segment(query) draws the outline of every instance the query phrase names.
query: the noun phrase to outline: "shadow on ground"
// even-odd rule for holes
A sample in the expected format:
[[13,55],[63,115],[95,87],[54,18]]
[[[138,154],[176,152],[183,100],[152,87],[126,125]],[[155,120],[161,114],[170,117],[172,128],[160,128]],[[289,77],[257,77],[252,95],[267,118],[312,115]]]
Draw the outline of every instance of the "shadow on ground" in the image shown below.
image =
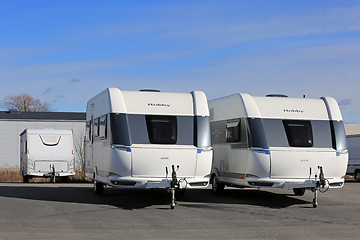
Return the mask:
[[[64,184],[38,184],[37,183],[24,185],[18,184],[8,184],[4,186],[0,186],[0,197],[5,197],[32,200],[77,203],[110,205],[119,208],[127,210],[139,209],[159,205],[158,209],[169,209],[168,205],[170,201],[170,194],[165,190],[146,190],[120,189],[106,188],[103,195],[99,196],[94,194],[91,185],[67,186]],[[210,189],[200,189],[198,190],[187,190],[184,196],[177,197],[178,207],[191,207],[200,208],[215,207],[224,208],[226,204],[230,206],[241,205],[248,205],[279,209],[288,207],[294,205],[310,204],[310,202],[301,199],[302,197],[295,197],[287,192],[275,193],[267,190],[245,189],[226,189],[221,196],[214,196]]]

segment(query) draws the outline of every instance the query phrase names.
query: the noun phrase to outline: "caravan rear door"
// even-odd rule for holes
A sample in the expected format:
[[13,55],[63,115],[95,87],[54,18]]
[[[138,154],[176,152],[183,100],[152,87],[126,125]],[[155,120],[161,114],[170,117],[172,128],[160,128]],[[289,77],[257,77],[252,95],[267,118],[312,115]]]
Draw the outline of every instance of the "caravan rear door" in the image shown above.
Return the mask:
[[177,174],[178,177],[194,177],[195,173],[196,166],[197,148],[189,146],[179,146],[175,145],[171,146],[152,145],[132,145],[132,177],[143,177],[166,178],[166,167],[168,170],[168,178],[171,178],[172,166],[173,164],[176,170],[178,165],[179,167]]
[[69,164],[73,157],[72,135],[66,134],[57,134],[29,134],[29,157],[34,163],[34,168],[35,172],[47,173],[52,171],[53,167],[56,172],[69,172]]
[[319,177],[319,166],[322,166],[324,171],[325,177],[333,177],[337,175],[338,160],[336,156],[336,151],[332,149],[313,148],[309,149],[303,148],[299,149],[289,148],[271,148],[270,152],[271,160],[271,178],[282,179],[305,179],[314,178],[315,174]]

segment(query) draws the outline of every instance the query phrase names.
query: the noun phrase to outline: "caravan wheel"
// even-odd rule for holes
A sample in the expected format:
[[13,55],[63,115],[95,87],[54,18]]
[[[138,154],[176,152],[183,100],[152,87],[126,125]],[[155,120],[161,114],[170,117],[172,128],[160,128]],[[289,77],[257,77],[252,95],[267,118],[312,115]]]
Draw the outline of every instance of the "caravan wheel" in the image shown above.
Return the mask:
[[360,182],[360,170],[357,170],[354,175],[354,179],[358,182]]
[[64,183],[68,183],[69,181],[69,177],[61,177],[61,181]]
[[23,183],[28,183],[29,181],[29,177],[27,176],[23,176]]
[[104,184],[101,183],[95,180],[94,181],[94,191],[96,195],[102,195],[104,190]]
[[305,192],[306,189],[304,188],[294,188],[293,191],[296,197],[297,196],[303,196]]
[[177,197],[183,197],[185,195],[186,191],[186,189],[184,188],[182,189],[176,189],[175,192]]
[[212,177],[212,190],[214,194],[218,195],[222,193],[224,189],[225,185],[223,183],[219,182],[218,178],[217,177],[215,173]]

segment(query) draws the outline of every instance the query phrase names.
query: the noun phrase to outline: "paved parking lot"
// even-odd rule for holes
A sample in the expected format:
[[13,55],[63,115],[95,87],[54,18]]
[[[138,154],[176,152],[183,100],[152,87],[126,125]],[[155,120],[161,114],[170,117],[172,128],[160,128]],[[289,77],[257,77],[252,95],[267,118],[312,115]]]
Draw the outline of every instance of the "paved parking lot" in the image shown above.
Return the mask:
[[295,197],[291,191],[279,190],[227,189],[222,196],[214,196],[209,189],[199,190],[189,190],[184,197],[178,200],[178,204],[173,211],[168,207],[169,195],[166,191],[148,190],[118,190],[106,188],[104,196],[95,196],[92,191],[92,184],[41,184],[37,183],[21,184],[0,183],[0,239],[107,239],[111,238],[122,239],[357,239],[360,233],[360,229],[358,225],[360,213],[360,183],[352,182],[347,182],[343,189],[333,189],[324,194],[319,194],[319,205],[317,209],[312,208],[312,193],[307,191],[303,197]]

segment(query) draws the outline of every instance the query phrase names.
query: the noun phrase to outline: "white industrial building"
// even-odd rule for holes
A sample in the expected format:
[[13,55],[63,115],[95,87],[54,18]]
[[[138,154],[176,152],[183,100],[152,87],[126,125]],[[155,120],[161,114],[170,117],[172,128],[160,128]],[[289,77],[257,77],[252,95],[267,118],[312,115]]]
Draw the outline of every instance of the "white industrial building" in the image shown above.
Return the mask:
[[360,124],[345,124],[345,127],[346,135],[351,135],[360,134]]
[[81,151],[78,149],[83,149],[83,142],[85,131],[85,113],[63,112],[29,112],[7,111],[0,111],[0,130],[1,134],[0,141],[0,168],[19,168],[20,164],[20,133],[28,128],[35,129],[51,128],[54,129],[69,129],[73,130],[74,141],[75,159],[76,167],[79,167]]
[[[83,147],[83,141],[85,133],[85,124],[86,120],[85,113],[65,112],[28,112],[6,111],[0,111],[0,130],[1,134],[0,141],[0,168],[19,168],[20,160],[20,133],[24,131],[26,128],[39,129],[45,128],[64,129],[72,129],[74,136],[75,154],[75,159],[78,169],[80,161],[78,149]],[[346,135],[356,134],[360,134],[360,124],[345,124]]]

